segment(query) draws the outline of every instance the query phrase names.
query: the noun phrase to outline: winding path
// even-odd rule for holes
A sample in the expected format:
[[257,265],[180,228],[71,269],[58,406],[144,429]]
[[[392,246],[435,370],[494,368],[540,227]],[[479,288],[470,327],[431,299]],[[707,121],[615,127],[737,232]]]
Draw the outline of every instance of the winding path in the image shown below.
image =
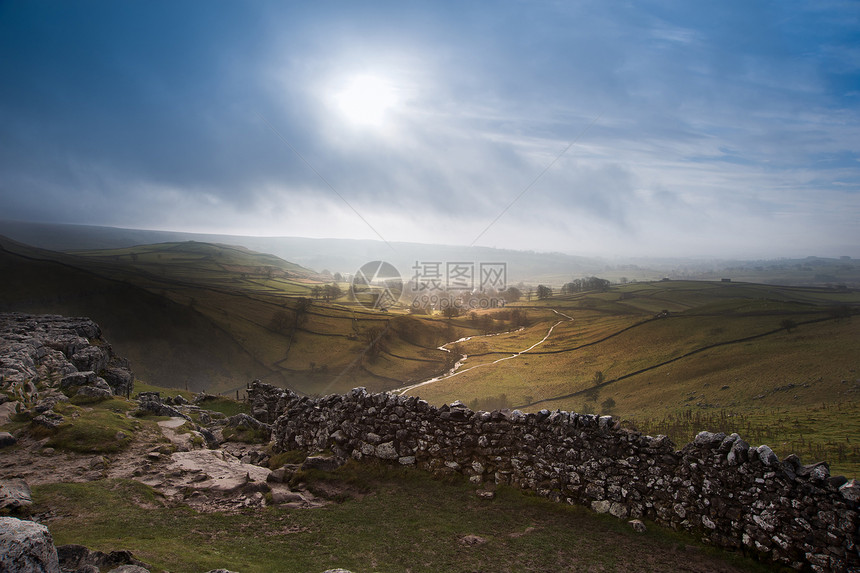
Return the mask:
[[[574,318],[566,314],[560,312],[554,309],[548,309],[564,319],[558,321],[549,328],[545,336],[538,342],[523,350],[487,363],[477,365],[461,370],[460,369],[467,359],[469,355],[464,354],[447,373],[422,382],[399,388],[390,391],[390,393],[401,395],[416,388],[451,378],[468,371],[482,367],[494,365],[504,361],[516,358],[532,350],[546,341],[551,335],[554,329],[561,323],[574,320]],[[450,353],[451,351],[447,346],[471,340],[480,336],[489,337],[523,330],[523,326],[519,330],[492,334],[466,337],[441,345],[438,349]]]

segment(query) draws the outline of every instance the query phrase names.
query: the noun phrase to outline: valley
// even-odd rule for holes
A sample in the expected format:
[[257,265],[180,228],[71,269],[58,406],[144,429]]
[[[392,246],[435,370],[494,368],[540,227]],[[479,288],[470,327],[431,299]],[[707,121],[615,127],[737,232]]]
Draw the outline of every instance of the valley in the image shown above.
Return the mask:
[[480,309],[456,315],[410,313],[405,301],[383,312],[362,306],[350,296],[348,282],[246,248],[195,241],[58,253],[3,240],[0,260],[4,275],[15,278],[3,284],[0,305],[4,311],[46,312],[89,316],[101,324],[119,353],[130,358],[137,378],[153,385],[240,396],[248,380],[257,379],[308,395],[343,393],[355,387],[419,396],[437,406],[459,400],[475,409],[561,410],[612,415],[630,426],[686,444],[699,430],[735,432],[770,445],[781,456],[794,452],[807,460],[828,459],[836,472],[860,475],[860,426],[857,410],[860,381],[858,355],[860,294],[847,288],[780,286],[724,281],[658,281],[617,283],[604,290],[556,293],[541,299],[530,293],[503,308]]

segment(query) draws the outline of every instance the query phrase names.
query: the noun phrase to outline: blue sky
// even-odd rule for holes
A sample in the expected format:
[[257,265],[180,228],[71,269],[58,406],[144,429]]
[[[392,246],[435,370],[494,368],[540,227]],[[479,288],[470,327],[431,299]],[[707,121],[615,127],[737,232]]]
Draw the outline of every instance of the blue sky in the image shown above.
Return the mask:
[[5,0],[0,9],[0,218],[229,234],[358,238],[501,247],[588,255],[769,257],[860,255],[860,2],[706,2],[702,1],[584,2],[23,2]]

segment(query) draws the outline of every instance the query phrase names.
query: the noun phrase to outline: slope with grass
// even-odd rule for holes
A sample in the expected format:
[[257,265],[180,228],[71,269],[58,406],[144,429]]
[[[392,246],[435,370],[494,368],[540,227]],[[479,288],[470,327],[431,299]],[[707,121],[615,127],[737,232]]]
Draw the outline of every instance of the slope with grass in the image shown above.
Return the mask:
[[[532,303],[532,314],[546,319],[517,334],[464,341],[458,347],[469,357],[460,374],[411,391],[436,404],[459,400],[474,406],[503,405],[534,411],[542,408],[617,415],[647,431],[668,433],[677,443],[687,443],[699,430],[734,431],[768,441],[781,456],[793,451],[808,458],[827,458],[838,470],[860,476],[860,428],[854,415],[860,390],[860,321],[850,316],[860,308],[860,294],[846,290],[682,281],[624,285],[603,293],[576,293]],[[525,349],[553,323],[552,308],[574,318],[559,325],[545,343],[511,360],[496,362],[518,344]],[[832,424],[785,424],[777,433],[772,419],[813,419],[822,406],[836,421]]]
[[377,391],[401,386],[403,381],[427,379],[444,369],[447,356],[435,347],[449,339],[476,332],[467,324],[455,324],[430,317],[414,317],[368,310],[343,297],[329,301],[310,299],[316,288],[332,282],[321,275],[272,256],[237,247],[191,242],[140,246],[114,250],[82,251],[73,254],[43,251],[0,238],[0,267],[11,280],[0,283],[0,306],[2,310],[89,316],[99,323],[120,354],[129,357],[139,378],[154,384],[232,394],[256,378],[308,394],[342,392],[361,385]]

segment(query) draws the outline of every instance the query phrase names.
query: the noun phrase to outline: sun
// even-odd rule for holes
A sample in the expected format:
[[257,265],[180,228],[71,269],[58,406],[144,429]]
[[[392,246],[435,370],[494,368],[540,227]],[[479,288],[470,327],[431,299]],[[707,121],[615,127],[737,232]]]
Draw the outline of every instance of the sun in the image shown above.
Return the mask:
[[389,116],[392,109],[398,102],[397,90],[389,81],[381,77],[369,75],[360,75],[349,79],[341,90],[334,94],[334,104],[347,120],[355,124],[369,126],[381,126]]

